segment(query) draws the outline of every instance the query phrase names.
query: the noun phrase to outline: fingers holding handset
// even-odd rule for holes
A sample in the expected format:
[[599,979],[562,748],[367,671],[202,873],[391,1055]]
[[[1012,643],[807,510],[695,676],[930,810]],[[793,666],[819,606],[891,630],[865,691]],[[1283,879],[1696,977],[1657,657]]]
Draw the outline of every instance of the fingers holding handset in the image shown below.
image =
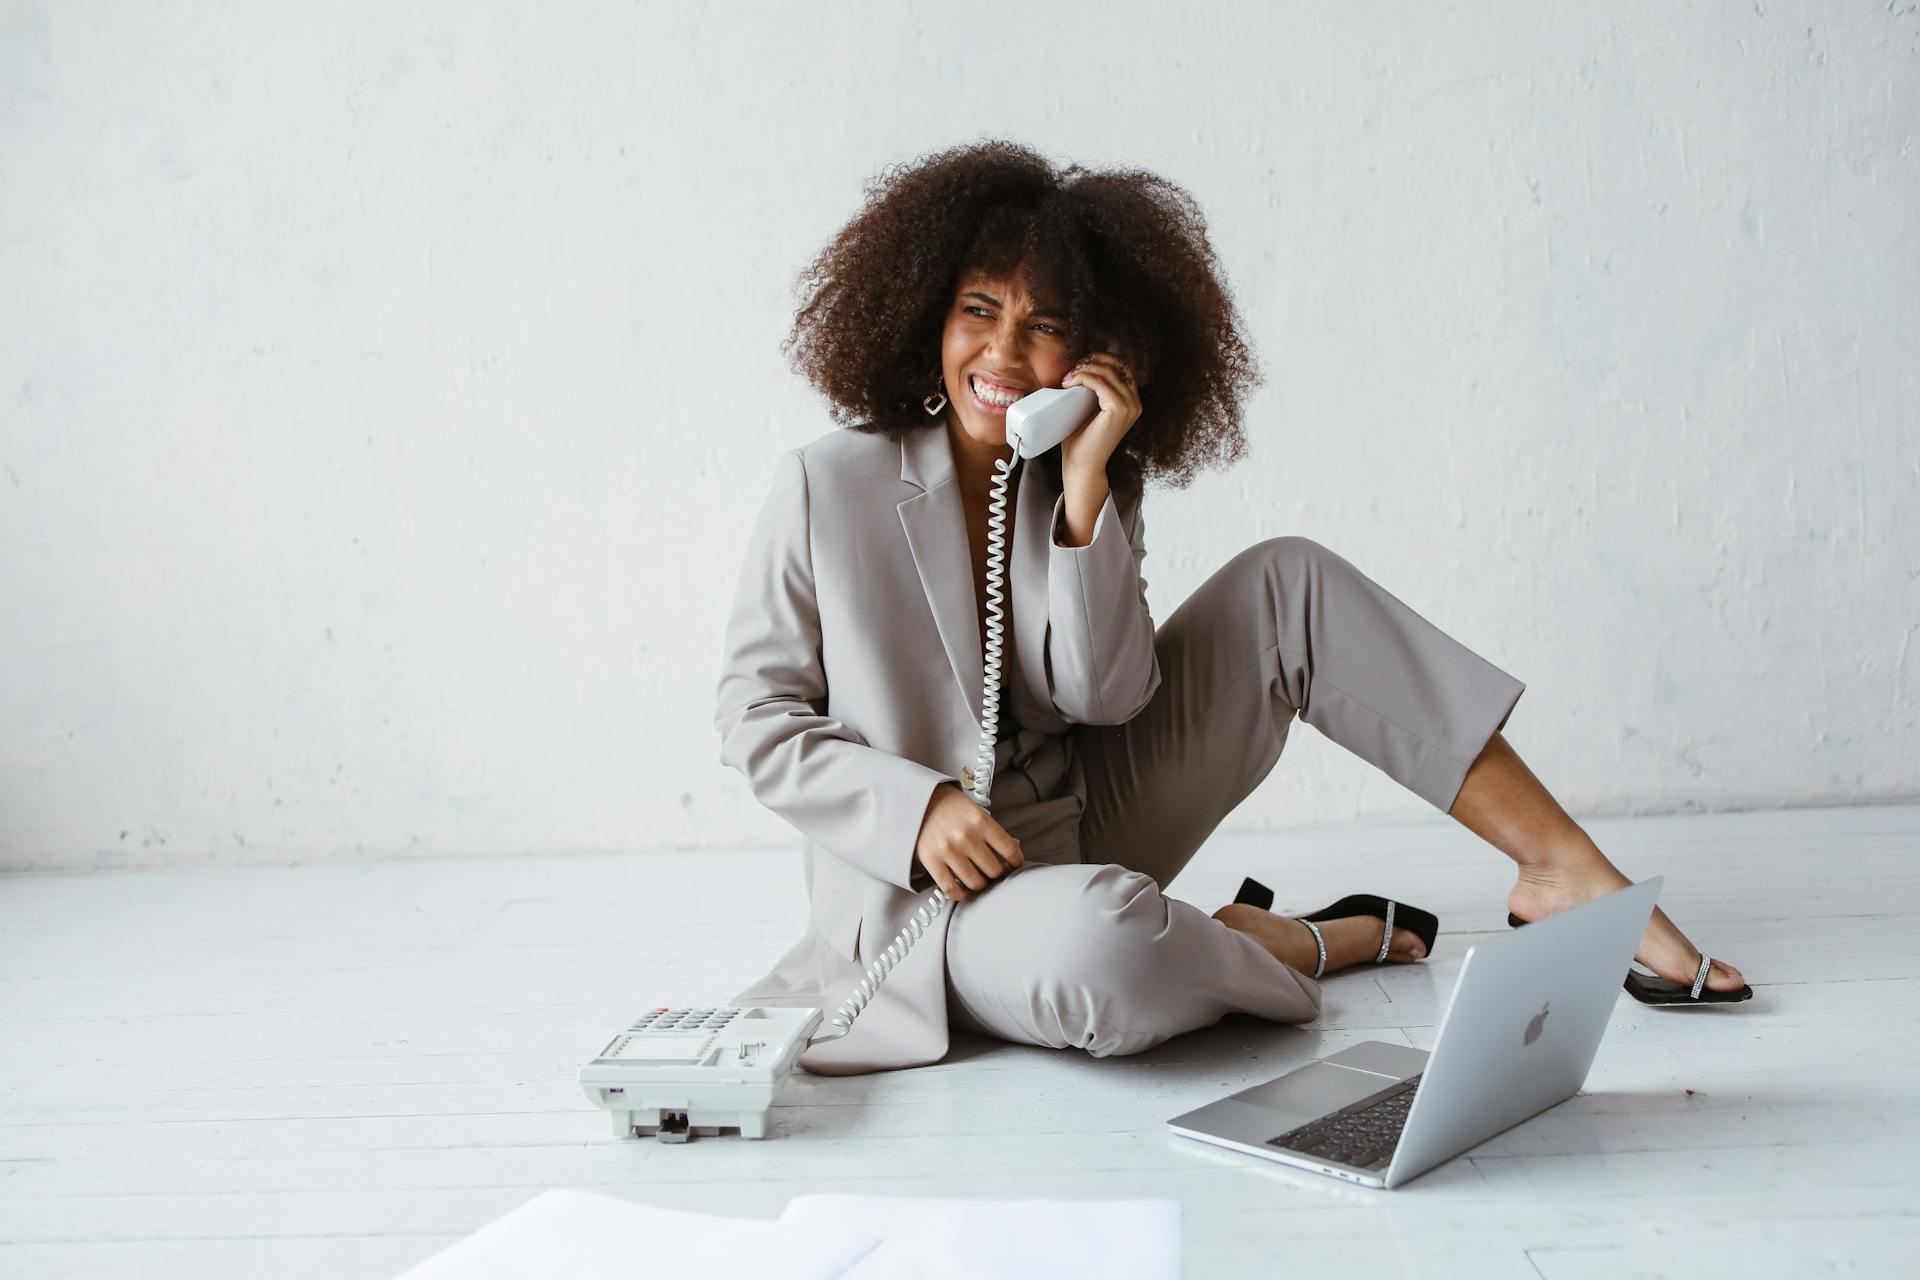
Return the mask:
[[1025,864],[1019,840],[1011,836],[985,809],[950,782],[935,787],[920,829],[915,857],[939,888],[957,903],[987,889],[991,883]]
[[1062,379],[1061,387],[1084,386],[1095,393],[1100,411],[1061,445],[1062,466],[1071,469],[1102,468],[1144,411],[1139,388],[1146,379],[1137,379],[1127,358],[1111,351],[1095,351],[1082,358]]

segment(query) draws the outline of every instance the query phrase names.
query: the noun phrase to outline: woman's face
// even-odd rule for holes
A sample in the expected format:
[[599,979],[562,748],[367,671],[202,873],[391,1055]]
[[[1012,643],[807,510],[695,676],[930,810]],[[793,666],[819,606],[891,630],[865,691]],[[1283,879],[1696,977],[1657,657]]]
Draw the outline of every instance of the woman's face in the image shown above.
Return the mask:
[[1018,271],[1009,279],[994,279],[972,270],[961,276],[944,323],[942,338],[942,376],[953,419],[969,438],[983,445],[1004,447],[1006,405],[1039,388],[1059,386],[1071,367],[1068,356],[1069,338],[1063,303],[1055,297],[1029,298]]

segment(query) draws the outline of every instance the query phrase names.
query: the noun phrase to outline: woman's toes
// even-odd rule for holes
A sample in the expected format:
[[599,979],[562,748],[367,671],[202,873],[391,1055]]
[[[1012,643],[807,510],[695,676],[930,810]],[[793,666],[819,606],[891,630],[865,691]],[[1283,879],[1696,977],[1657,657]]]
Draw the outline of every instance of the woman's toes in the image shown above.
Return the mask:
[[[1635,959],[1658,975],[1690,986],[1697,974],[1703,953],[1678,928],[1662,909],[1656,907],[1642,940],[1641,948]],[[1713,990],[1737,991],[1745,983],[1740,971],[1729,963],[1715,959],[1710,970],[1706,985]]]
[[[1390,962],[1413,963],[1425,958],[1426,948],[1417,935],[1408,929],[1394,928],[1386,959]],[[1382,923],[1378,917],[1355,917],[1353,922],[1361,936],[1360,951],[1354,963],[1373,963],[1378,955]]]
[[[1719,991],[1737,991],[1746,984],[1743,973],[1731,964],[1715,959],[1711,965],[1705,986],[1709,989]],[[1689,987],[1697,974],[1699,961],[1697,957],[1690,966],[1678,967],[1670,973],[1663,972],[1637,955],[1636,961],[1654,973]]]

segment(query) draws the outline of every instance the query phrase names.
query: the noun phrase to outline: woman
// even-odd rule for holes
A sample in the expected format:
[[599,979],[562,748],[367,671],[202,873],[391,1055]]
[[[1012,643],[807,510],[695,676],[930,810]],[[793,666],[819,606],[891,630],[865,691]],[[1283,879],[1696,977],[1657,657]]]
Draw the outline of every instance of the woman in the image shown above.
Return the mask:
[[[1629,883],[1530,773],[1499,733],[1525,685],[1440,632],[1332,551],[1300,537],[1269,538],[1232,557],[1157,628],[1146,606],[1141,498],[1148,477],[1183,487],[1201,467],[1242,456],[1241,404],[1258,377],[1195,204],[1182,190],[1148,172],[1057,169],[1025,147],[992,142],[951,149],[881,175],[860,212],[810,266],[788,351],[845,427],[782,455],[750,539],[727,631],[716,717],[725,763],[742,771],[757,798],[802,831],[810,931],[734,1004],[839,1006],[936,885],[953,899],[894,968],[844,1037],[814,1046],[800,1062],[814,1073],[841,1074],[933,1063],[946,1054],[948,1025],[1023,1043],[1130,1054],[1237,1010],[1295,1023],[1319,1013],[1318,976],[1360,963],[1421,961],[1434,936],[1431,916],[1353,897],[1305,922],[1242,900],[1209,915],[1162,892],[1217,825],[1271,770],[1297,715],[1491,842],[1519,865],[1508,908],[1521,921],[1553,913]],[[988,811],[969,796],[985,713],[988,505],[1010,400],[1038,388],[1080,385],[1096,393],[1098,415],[1058,447],[1018,467],[1005,572],[1011,603]],[[1750,995],[1733,966],[1705,960],[1659,911],[1639,948],[1661,997],[1718,1000]]]

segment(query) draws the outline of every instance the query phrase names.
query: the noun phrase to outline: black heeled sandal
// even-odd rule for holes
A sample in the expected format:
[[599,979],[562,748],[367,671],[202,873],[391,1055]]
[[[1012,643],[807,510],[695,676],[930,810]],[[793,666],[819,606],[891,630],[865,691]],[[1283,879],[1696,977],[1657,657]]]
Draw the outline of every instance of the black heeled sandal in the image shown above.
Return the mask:
[[[1374,960],[1375,964],[1383,963],[1389,954],[1397,913],[1400,925],[1414,933],[1420,940],[1427,956],[1431,956],[1438,929],[1437,917],[1422,909],[1370,894],[1351,894],[1307,916],[1288,917],[1305,923],[1314,936],[1320,957],[1312,977],[1318,979],[1325,973],[1326,947],[1315,922],[1365,915],[1382,919],[1384,924],[1382,945]],[[1232,901],[1270,911],[1274,898],[1273,890],[1248,876]]]
[[[1705,984],[1711,970],[1712,958],[1702,951],[1700,966],[1691,985],[1648,972],[1643,974],[1630,967],[1623,981],[1623,988],[1639,1002],[1651,1005],[1674,1005],[1728,1003],[1751,999],[1753,995],[1750,985],[1744,984],[1737,990],[1725,991],[1708,988]],[[1520,928],[1529,923],[1509,911],[1507,919],[1510,928]]]

